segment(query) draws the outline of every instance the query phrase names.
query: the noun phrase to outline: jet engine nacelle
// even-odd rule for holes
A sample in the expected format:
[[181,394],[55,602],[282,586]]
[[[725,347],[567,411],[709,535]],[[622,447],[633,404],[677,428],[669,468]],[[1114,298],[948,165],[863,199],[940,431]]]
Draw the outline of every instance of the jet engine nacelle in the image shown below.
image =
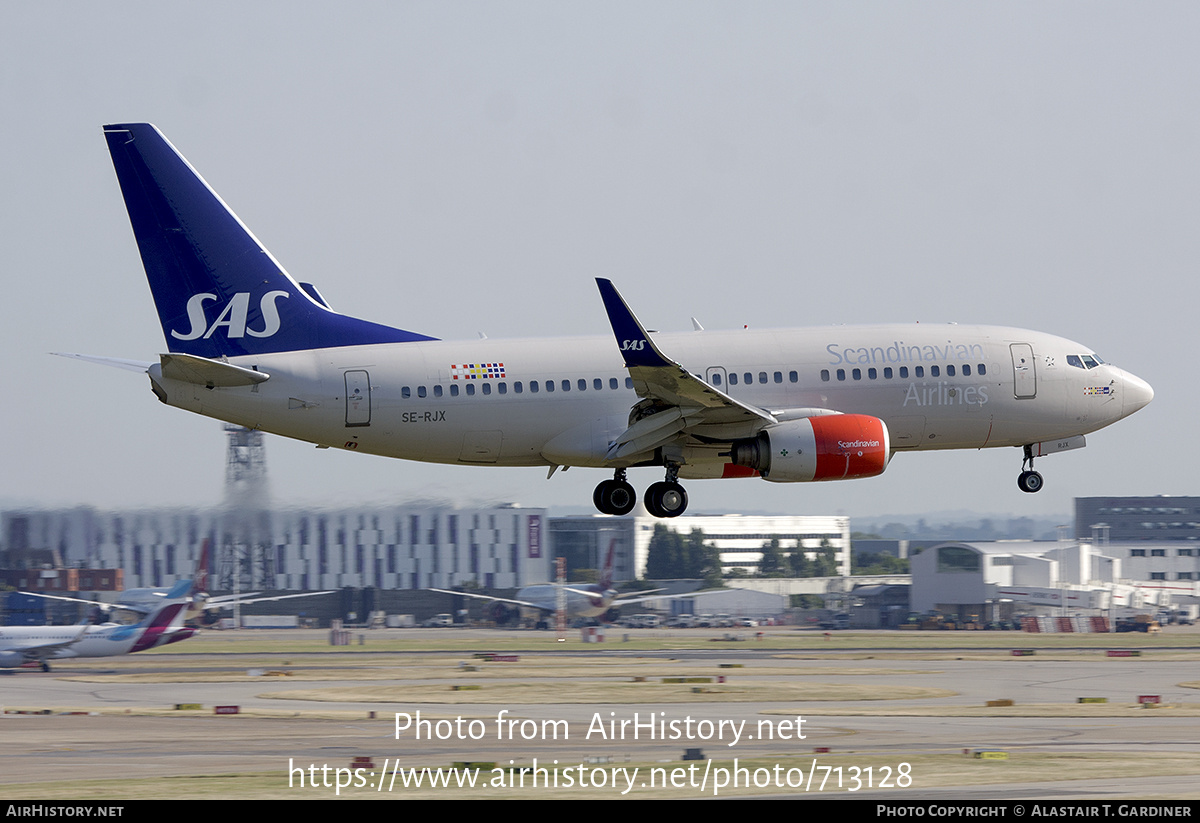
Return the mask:
[[786,421],[766,428],[755,437],[733,442],[730,462],[757,470],[766,479],[773,482],[803,482],[863,478],[879,475],[884,471],[890,456],[889,434],[885,422],[875,417],[853,414],[836,414]]

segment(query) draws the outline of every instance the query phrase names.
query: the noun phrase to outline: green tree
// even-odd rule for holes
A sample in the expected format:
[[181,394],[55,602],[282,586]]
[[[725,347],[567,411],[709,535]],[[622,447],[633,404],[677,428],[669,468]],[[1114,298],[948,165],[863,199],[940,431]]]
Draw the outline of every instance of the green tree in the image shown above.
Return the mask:
[[789,565],[792,576],[798,578],[810,577],[813,576],[811,561],[808,559],[806,551],[797,540],[797,545],[788,556]]
[[683,539],[678,534],[661,523],[656,523],[648,548],[645,576],[648,579],[670,579],[682,576],[679,571],[683,565],[684,553]]
[[906,574],[910,572],[910,565],[908,560],[899,558],[886,553],[859,553],[852,556],[852,573],[869,575],[882,574]]
[[724,587],[721,575],[722,569],[719,550],[714,546],[706,542],[704,534],[700,529],[694,528],[685,540],[685,549],[687,557],[688,577],[704,579],[706,587]]
[[762,556],[758,568],[758,576],[767,578],[774,577],[782,577],[786,576],[784,556],[780,548],[779,539],[773,538],[762,545]]

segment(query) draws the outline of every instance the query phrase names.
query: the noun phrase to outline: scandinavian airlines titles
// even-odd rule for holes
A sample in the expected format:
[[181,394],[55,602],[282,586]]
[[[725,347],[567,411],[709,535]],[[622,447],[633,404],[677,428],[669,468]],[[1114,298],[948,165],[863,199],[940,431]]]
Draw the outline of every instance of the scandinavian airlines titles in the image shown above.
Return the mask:
[[984,350],[981,344],[955,344],[948,339],[945,346],[927,345],[907,345],[902,341],[897,341],[886,347],[842,347],[835,343],[830,344],[825,348],[831,358],[830,365],[849,364],[902,363],[956,360],[979,360],[984,358]]

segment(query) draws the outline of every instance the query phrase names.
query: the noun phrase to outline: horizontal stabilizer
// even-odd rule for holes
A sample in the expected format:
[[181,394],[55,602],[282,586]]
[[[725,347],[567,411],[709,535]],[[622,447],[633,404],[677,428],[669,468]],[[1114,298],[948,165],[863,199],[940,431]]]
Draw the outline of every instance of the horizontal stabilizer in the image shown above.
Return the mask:
[[116,358],[70,353],[52,352],[54,355],[117,368],[144,373],[154,364],[149,361],[140,361],[128,359]]
[[163,377],[209,387],[225,387],[248,386],[264,382],[270,377],[267,373],[227,363],[186,354],[161,354],[160,359]]

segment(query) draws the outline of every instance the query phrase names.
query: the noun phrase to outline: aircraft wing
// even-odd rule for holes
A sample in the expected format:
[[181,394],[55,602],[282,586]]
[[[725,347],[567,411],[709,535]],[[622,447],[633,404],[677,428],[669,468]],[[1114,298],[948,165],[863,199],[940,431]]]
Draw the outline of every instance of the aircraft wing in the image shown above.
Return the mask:
[[[680,594],[659,594],[639,593],[641,596],[624,599],[619,598],[613,602],[612,606],[620,606],[633,604],[643,602],[667,599],[676,599],[693,598],[701,594],[708,595],[726,593],[738,590],[736,589],[710,589],[708,590],[699,591]],[[661,592],[665,589],[650,590]]]
[[65,596],[52,595],[43,593],[19,591],[18,594],[43,598],[48,599],[52,599],[70,602],[82,603],[103,608],[108,608],[114,606],[115,604],[106,603]]
[[553,611],[553,609],[547,609],[544,605],[526,601],[504,598],[496,596],[431,588],[425,590],[452,595],[469,597],[477,599],[506,603],[529,608],[538,609],[544,611]]
[[263,597],[256,597],[257,592],[240,595],[227,595],[208,598],[203,604],[204,609],[215,608],[222,608],[259,602],[264,602],[322,595],[334,593],[334,589],[316,592],[306,592],[293,594]]
[[654,449],[675,439],[677,435],[700,427],[734,425],[755,430],[778,422],[777,418],[766,410],[742,403],[697,377],[680,364],[666,357],[658,348],[610,281],[602,278],[596,279],[612,328],[637,394],[644,399],[656,401],[668,408],[638,420],[613,442],[606,457],[610,460],[617,460]]

